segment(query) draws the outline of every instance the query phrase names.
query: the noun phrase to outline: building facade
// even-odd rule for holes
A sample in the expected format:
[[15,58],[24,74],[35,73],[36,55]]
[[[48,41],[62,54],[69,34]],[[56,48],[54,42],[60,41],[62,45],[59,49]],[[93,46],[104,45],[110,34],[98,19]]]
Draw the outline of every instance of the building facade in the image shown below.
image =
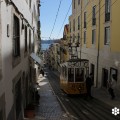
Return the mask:
[[61,40],[60,45],[60,59],[61,57],[60,62],[62,63],[67,61],[68,59],[69,61],[70,56],[69,55],[69,51],[68,46],[70,33],[69,35],[69,25],[67,24],[64,26],[63,37]]
[[79,41],[80,45],[80,46],[77,50],[79,59],[80,58],[84,58],[89,60],[89,72],[94,74],[94,86],[107,88],[107,80],[111,80],[112,74],[115,74],[116,78],[117,84],[116,88],[119,89],[120,87],[120,52],[119,43],[120,45],[119,37],[120,39],[119,30],[120,29],[119,22],[120,18],[118,15],[119,8],[120,4],[120,0],[72,0],[72,14],[69,18],[70,32],[70,36],[72,43]]
[[26,107],[31,101],[31,96],[30,89],[32,81],[31,79],[33,75],[32,72],[32,68],[33,68],[37,67],[35,65],[31,63],[30,59],[30,55],[32,52],[37,53],[38,47],[36,41],[40,40],[38,33],[39,33],[38,22],[39,24],[39,19],[38,19],[40,14],[39,11],[40,1],[38,0],[2,0],[4,1],[0,1],[0,120],[22,120],[24,116],[24,110]]

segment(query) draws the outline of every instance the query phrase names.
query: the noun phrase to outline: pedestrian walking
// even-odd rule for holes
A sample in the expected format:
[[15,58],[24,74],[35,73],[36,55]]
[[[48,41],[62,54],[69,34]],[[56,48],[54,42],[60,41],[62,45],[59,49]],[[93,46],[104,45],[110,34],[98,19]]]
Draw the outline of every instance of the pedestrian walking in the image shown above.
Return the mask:
[[108,91],[111,96],[112,101],[115,97],[114,91],[116,84],[116,79],[117,81],[116,76],[114,73],[112,76],[112,78],[109,82],[108,80]]
[[86,79],[86,84],[87,94],[87,98],[90,97],[88,98],[93,98],[91,94],[91,88],[93,84],[93,76],[91,72],[90,74]]

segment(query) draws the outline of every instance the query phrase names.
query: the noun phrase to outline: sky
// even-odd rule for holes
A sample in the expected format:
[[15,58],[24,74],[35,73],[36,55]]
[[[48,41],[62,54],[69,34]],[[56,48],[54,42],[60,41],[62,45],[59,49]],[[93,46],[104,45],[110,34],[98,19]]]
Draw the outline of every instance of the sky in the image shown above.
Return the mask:
[[[49,40],[49,36],[51,40],[52,39],[58,39],[63,37],[63,33],[64,27],[65,24],[68,24],[69,22],[69,17],[72,13],[71,14],[72,9],[72,5],[71,8],[70,7],[72,1],[73,0],[61,0],[61,4],[62,5],[60,5],[60,1],[60,0],[41,0],[40,14],[41,28],[41,39],[44,40]],[[56,22],[54,28],[54,30],[53,27],[55,21],[56,15],[57,17]],[[59,9],[59,11],[57,16],[58,7]],[[63,21],[64,23],[64,25],[63,26]],[[60,8],[59,8],[59,4],[60,6]],[[53,33],[52,30],[52,28],[53,29]],[[66,21],[65,18],[65,17],[66,17]],[[66,14],[68,13],[68,15]],[[65,21],[65,23],[64,21],[64,19]],[[69,9],[70,8],[70,11]],[[67,18],[66,16],[67,15]]]

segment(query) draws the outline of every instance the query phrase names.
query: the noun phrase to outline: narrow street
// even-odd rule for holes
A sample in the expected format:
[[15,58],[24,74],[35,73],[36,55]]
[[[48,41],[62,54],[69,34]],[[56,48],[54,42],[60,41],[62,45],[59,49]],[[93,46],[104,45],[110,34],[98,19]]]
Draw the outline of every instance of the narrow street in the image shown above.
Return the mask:
[[69,96],[64,93],[60,88],[59,82],[59,78],[55,73],[54,75],[54,71],[53,71],[46,69],[47,77],[50,83],[57,98],[67,114],[70,118],[78,120],[118,120],[120,119],[120,115],[114,116],[113,114],[112,116],[111,110],[112,112],[112,107],[94,98],[92,99],[88,99],[86,100],[84,96]]

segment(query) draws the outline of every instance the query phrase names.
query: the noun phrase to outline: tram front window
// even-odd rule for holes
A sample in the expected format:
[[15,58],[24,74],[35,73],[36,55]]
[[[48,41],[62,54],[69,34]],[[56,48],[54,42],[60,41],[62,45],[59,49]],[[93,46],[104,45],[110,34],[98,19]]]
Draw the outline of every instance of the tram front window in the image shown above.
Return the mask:
[[79,68],[75,68],[75,82],[80,82],[84,81],[84,69]]
[[68,82],[74,82],[74,68],[68,68]]

